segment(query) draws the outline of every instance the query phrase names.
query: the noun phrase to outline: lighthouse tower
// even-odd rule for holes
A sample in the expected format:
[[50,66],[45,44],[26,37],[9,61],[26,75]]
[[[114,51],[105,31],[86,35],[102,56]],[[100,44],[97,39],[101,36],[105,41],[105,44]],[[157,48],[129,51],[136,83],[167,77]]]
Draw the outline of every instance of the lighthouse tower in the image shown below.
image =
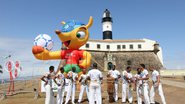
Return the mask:
[[112,41],[112,18],[109,10],[107,9],[106,9],[103,14],[102,22],[103,34],[103,40],[107,39],[111,39]]

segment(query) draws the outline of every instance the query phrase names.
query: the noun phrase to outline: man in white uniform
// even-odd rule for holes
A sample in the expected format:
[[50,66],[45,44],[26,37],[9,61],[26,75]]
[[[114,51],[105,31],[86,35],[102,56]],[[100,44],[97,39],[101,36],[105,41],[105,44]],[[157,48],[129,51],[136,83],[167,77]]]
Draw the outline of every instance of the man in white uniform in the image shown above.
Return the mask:
[[151,76],[152,80],[152,84],[153,82],[150,92],[150,103],[155,104],[154,98],[155,94],[155,91],[158,90],[158,92],[161,98],[162,102],[162,104],[166,104],[165,98],[163,93],[161,81],[160,83],[160,77],[159,72],[152,67],[151,66],[150,71],[152,71],[152,78]]
[[80,92],[78,102],[80,104],[81,103],[84,91],[85,90],[86,90],[86,94],[89,101],[89,89],[87,83],[87,76],[85,71],[83,71],[83,75],[82,73],[79,79],[80,84],[81,82]]
[[[62,66],[60,69],[60,74],[56,75],[54,79],[54,81],[58,86],[57,100],[57,104],[63,104],[63,95],[65,88],[64,90],[65,86],[65,78],[63,74],[64,70],[64,69]],[[57,79],[57,80],[56,81],[56,79]]]
[[122,88],[122,103],[126,103],[126,92],[128,92],[128,100],[130,104],[132,104],[133,100],[131,88],[132,76],[131,72],[130,74],[131,69],[132,68],[128,66],[124,72],[123,70],[122,77],[122,82],[123,80]]
[[144,98],[144,100],[145,104],[150,104],[149,95],[148,96],[149,92],[148,93],[149,85],[148,86],[149,75],[147,69],[145,69],[145,65],[144,64],[140,64],[141,73],[141,77],[139,78],[138,76],[137,80],[141,80],[142,82],[142,87]]
[[137,104],[142,104],[142,81],[141,80],[137,80],[137,78],[141,78],[141,70],[139,67],[137,70],[137,74],[135,76],[135,88],[136,86],[135,90],[136,88],[137,100]]
[[101,71],[100,72],[97,68],[97,64],[95,62],[93,65],[93,69],[90,70],[87,75],[88,79],[90,79],[89,94],[89,104],[95,104],[95,94],[96,96],[96,100],[97,98],[96,104],[102,104],[101,88],[101,81],[103,78]]
[[50,66],[49,69],[49,73],[48,73],[45,75],[41,77],[41,80],[45,82],[44,87],[45,87],[46,95],[45,104],[54,104],[54,95],[52,87],[52,79],[53,79],[55,75],[54,70],[54,66]]
[[107,75],[107,77],[111,77],[114,78],[115,82],[114,83],[115,92],[114,90],[114,99],[116,103],[118,100],[118,80],[121,76],[120,72],[114,68],[116,67],[114,64],[112,70],[109,71]]
[[75,104],[75,96],[76,84],[77,79],[78,81],[78,76],[76,72],[76,68],[74,67],[72,67],[72,104]]
[[[67,92],[65,103],[66,104],[68,104],[69,101],[71,96],[72,86],[72,72],[68,72],[68,73],[65,79],[65,92]],[[64,93],[63,96],[64,98]]]

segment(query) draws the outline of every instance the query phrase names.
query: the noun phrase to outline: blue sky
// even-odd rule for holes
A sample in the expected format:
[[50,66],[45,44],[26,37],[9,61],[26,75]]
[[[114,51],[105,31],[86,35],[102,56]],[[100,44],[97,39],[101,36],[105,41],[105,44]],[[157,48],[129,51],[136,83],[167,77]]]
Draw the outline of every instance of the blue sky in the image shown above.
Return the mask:
[[[93,16],[94,20],[94,24],[90,29],[90,38],[97,39],[102,39],[102,28],[101,19],[104,11],[107,7],[109,9],[113,18],[113,39],[139,39],[146,38],[158,41],[163,49],[163,55],[165,67],[169,69],[175,68],[176,69],[185,69],[185,48],[184,44],[185,38],[185,1],[183,0],[116,0],[112,1],[104,0],[93,0],[89,1],[85,0],[47,0],[1,0],[0,3],[0,61],[1,65],[6,60],[2,59],[7,55],[12,54],[13,61],[17,59],[24,63],[27,68],[29,64],[40,63],[44,68],[42,69],[47,68],[47,62],[42,62],[35,60],[31,53],[31,48],[33,44],[33,41],[37,34],[44,33],[49,34],[55,42],[55,50],[60,49],[60,41],[56,35],[54,31],[61,28],[60,22],[69,20],[74,19],[79,20],[85,23],[88,23],[89,16]],[[49,61],[49,63],[54,65],[58,65],[56,61]],[[28,70],[24,72],[27,74],[31,73],[32,69]]]

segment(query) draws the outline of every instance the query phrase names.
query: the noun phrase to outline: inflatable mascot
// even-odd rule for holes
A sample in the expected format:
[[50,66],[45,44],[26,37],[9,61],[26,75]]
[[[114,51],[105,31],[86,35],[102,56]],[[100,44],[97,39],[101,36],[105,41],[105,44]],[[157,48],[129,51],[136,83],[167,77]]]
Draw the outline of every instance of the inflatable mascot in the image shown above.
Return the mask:
[[90,28],[93,22],[93,18],[91,17],[90,16],[89,21],[86,25],[80,22],[75,21],[63,22],[62,21],[63,27],[62,25],[62,30],[57,30],[55,31],[58,36],[62,42],[67,48],[66,50],[54,51],[49,51],[46,49],[40,46],[34,46],[32,47],[32,51],[35,57],[36,58],[40,60],[49,60],[60,59],[64,59],[66,60],[66,64],[64,67],[65,73],[67,73],[73,68],[71,67],[76,67],[76,71],[78,74],[79,76],[82,72],[83,69],[85,72],[90,65],[91,63],[91,55],[89,52],[82,50],[78,49],[82,46],[87,42],[89,37],[89,33],[88,28]]

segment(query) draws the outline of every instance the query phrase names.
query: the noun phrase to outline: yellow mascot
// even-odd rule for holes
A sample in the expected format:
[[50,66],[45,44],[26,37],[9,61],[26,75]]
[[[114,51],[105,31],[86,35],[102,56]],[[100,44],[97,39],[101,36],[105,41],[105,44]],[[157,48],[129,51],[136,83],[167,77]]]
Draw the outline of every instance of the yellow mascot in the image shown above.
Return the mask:
[[89,33],[88,28],[90,28],[93,22],[93,18],[91,16],[87,25],[86,23],[86,25],[80,22],[74,21],[74,20],[66,22],[62,22],[63,26],[62,25],[62,30],[57,30],[55,31],[58,36],[63,43],[67,48],[66,50],[54,51],[52,52],[47,50],[40,46],[33,46],[32,48],[32,52],[37,59],[42,60],[47,60],[62,59],[66,59],[66,64],[64,67],[65,73],[69,73],[67,72],[71,71],[72,67],[76,67],[76,71],[78,74],[79,76],[82,72],[82,68],[85,72],[91,63],[91,55],[89,52],[82,50],[78,49],[82,46],[88,41],[89,37]]

